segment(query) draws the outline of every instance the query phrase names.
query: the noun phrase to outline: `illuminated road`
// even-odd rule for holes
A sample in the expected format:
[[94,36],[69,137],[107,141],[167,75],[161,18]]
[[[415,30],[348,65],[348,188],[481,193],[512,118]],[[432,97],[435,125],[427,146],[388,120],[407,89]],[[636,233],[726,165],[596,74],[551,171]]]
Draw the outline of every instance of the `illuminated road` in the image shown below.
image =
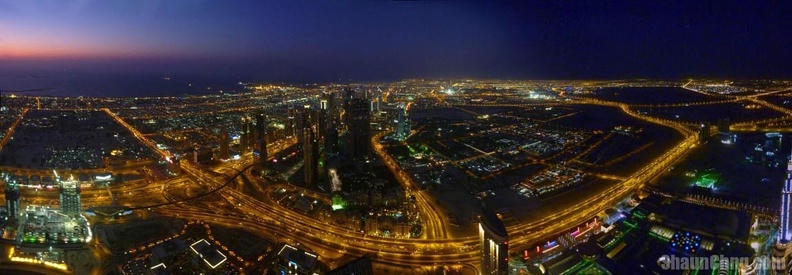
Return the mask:
[[[479,260],[478,236],[450,236],[446,219],[435,200],[420,190],[410,175],[399,166],[384,150],[383,145],[378,142],[385,133],[381,132],[372,138],[372,147],[407,191],[415,196],[425,230],[424,239],[397,239],[367,235],[335,224],[323,222],[295,212],[273,200],[271,194],[285,185],[278,183],[270,183],[251,175],[252,157],[244,156],[242,160],[225,163],[212,170],[202,168],[185,161],[180,162],[184,175],[170,180],[164,183],[144,184],[126,189],[112,190],[123,205],[137,205],[137,209],[152,208],[163,215],[187,219],[195,219],[232,227],[243,227],[276,236],[279,240],[296,243],[318,253],[323,260],[340,258],[344,255],[361,256],[367,254],[375,255],[372,259],[377,265],[410,268],[421,266],[444,265],[457,265],[476,266]],[[683,134],[684,138],[680,143],[620,183],[614,184],[605,190],[577,203],[575,207],[567,207],[537,220],[524,222],[508,227],[511,252],[518,253],[529,245],[566,230],[590,219],[628,196],[642,185],[663,174],[671,166],[696,146],[696,136],[694,130],[682,123],[642,115],[626,104],[595,99],[574,98],[564,104],[590,104],[620,108],[625,114],[640,120],[669,127]],[[157,148],[155,144],[107,109],[103,109],[136,137],[167,159],[171,156],[169,152]],[[264,196],[253,196],[228,187],[234,184],[244,184],[243,176],[252,183],[255,191]],[[110,200],[110,196],[101,195],[102,190],[96,190],[95,199],[87,199],[88,204],[100,205]],[[186,190],[183,199],[171,195],[181,189],[211,190],[202,194],[190,194]],[[169,202],[152,204],[145,202],[158,192],[162,193]],[[293,140],[271,148],[270,156],[290,146]],[[310,196],[326,200],[325,195],[305,190],[300,190]],[[509,104],[519,106],[539,106],[542,104]],[[604,178],[619,179],[609,175],[597,175]],[[488,104],[485,106],[502,106],[495,104]],[[167,186],[169,192],[163,192]]]
[[[168,203],[156,210],[165,215],[173,215],[181,218],[198,219],[231,226],[233,225],[259,229],[300,244],[332,260],[343,254],[356,256],[375,254],[374,263],[390,266],[412,267],[430,265],[478,265],[478,236],[448,236],[443,217],[438,210],[430,204],[433,200],[424,195],[414,184],[409,175],[384,153],[381,143],[374,143],[374,148],[408,190],[413,191],[426,223],[427,239],[395,239],[367,235],[339,226],[322,222],[295,212],[275,202],[267,195],[254,198],[231,188],[225,188],[229,183],[237,182],[237,177],[246,173],[237,169],[247,164],[249,160],[227,163],[212,172],[201,170],[184,161],[181,169],[197,180],[185,184],[205,184],[231,205],[237,205],[231,210],[216,205],[206,209],[198,204]],[[577,104],[592,104],[616,107],[636,118],[674,128],[687,136],[683,141],[653,162],[624,181],[579,203],[577,207],[563,209],[537,221],[527,222],[509,227],[511,252],[520,252],[529,245],[550,235],[562,232],[597,215],[601,211],[611,207],[627,196],[642,184],[661,174],[695,145],[696,138],[691,129],[673,122],[642,116],[624,104],[602,101],[578,101]],[[270,193],[284,185],[260,182],[254,187],[260,192]],[[316,197],[321,194],[309,194]]]
[[28,108],[25,108],[21,114],[19,116],[12,124],[6,132],[5,135],[1,141],[0,139],[0,149],[1,149],[11,140],[15,130],[18,125],[24,117],[25,115],[29,110]]
[[372,137],[371,142],[375,152],[377,153],[405,190],[415,196],[417,205],[420,213],[424,219],[422,219],[424,227],[425,236],[430,239],[441,239],[449,237],[446,219],[441,215],[440,211],[441,207],[436,204],[436,201],[426,195],[414,181],[410,175],[400,167],[390,155],[385,152],[383,147],[379,140],[388,132],[380,132]]

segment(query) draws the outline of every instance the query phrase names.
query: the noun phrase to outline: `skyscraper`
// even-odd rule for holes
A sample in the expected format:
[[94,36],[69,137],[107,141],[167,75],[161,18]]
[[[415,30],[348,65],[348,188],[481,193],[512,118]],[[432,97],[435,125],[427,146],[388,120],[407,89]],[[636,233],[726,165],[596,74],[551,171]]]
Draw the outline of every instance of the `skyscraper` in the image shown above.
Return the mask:
[[410,126],[408,118],[406,105],[402,101],[398,106],[396,110],[397,111],[396,130],[396,138],[401,141],[405,140],[409,136],[410,132]]
[[698,134],[698,143],[701,144],[706,143],[709,136],[709,128],[707,124],[703,123],[700,126]]
[[328,153],[335,154],[338,152],[338,129],[337,131],[338,123],[338,115],[337,111],[335,107],[335,93],[324,93],[324,102],[327,103],[322,105],[327,108],[323,110],[326,114],[324,118],[325,122],[324,128],[319,129],[324,132],[324,151]]
[[240,146],[240,155],[251,151],[252,147],[251,145],[254,141],[252,130],[252,120],[249,116],[244,116],[241,121]]
[[256,134],[258,143],[257,150],[259,155],[257,161],[258,168],[263,172],[267,168],[266,166],[268,157],[267,144],[267,127],[268,121],[266,116],[262,111],[256,115]]
[[783,184],[781,195],[781,203],[780,214],[779,218],[780,224],[778,240],[779,242],[784,244],[789,243],[792,238],[792,224],[790,224],[790,217],[789,217],[791,208],[790,205],[792,202],[790,197],[792,193],[792,159],[790,159],[788,163],[787,169],[787,173],[784,185]]
[[230,158],[230,138],[228,134],[225,130],[222,130],[220,134],[219,147],[219,158],[225,160]]
[[371,151],[370,140],[370,116],[368,100],[363,98],[352,98],[346,105],[346,113],[349,136],[349,149],[350,157],[354,160],[365,160],[369,155]]
[[792,201],[792,154],[788,162],[785,181],[781,191],[781,203],[779,217],[779,227],[776,244],[773,250],[772,258],[771,259],[773,268],[776,274],[789,274],[792,270],[792,246],[790,245],[792,238],[792,224],[790,224],[790,213]]
[[303,115],[303,127],[302,131],[303,139],[302,143],[304,163],[303,162],[304,178],[304,182],[309,185],[316,185],[318,182],[318,164],[319,154],[318,141],[314,132],[314,128],[312,126],[308,117]]
[[479,233],[481,248],[481,274],[490,275],[504,275],[508,274],[508,236],[505,227],[496,214],[484,206],[480,217],[479,228]]
[[61,212],[67,215],[71,216],[75,216],[79,215],[81,210],[80,191],[80,186],[78,181],[74,179],[73,174],[68,180],[60,178],[57,173],[58,172],[53,171],[60,190],[60,202]]
[[7,211],[7,215],[9,219],[16,219],[18,215],[19,207],[19,188],[17,184],[15,179],[9,175],[6,175],[5,178],[6,185],[5,189],[6,207]]

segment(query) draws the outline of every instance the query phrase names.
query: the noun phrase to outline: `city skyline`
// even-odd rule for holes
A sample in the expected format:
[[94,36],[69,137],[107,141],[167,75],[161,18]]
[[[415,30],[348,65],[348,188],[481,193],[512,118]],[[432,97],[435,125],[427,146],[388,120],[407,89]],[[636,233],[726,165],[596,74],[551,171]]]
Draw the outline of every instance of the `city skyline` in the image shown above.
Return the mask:
[[792,273],[792,69],[791,3],[782,2],[721,1],[713,4],[696,2],[440,1],[373,1],[41,0],[0,0],[0,190],[0,273],[51,274],[447,274],[451,275],[562,274],[722,274],[767,275]]

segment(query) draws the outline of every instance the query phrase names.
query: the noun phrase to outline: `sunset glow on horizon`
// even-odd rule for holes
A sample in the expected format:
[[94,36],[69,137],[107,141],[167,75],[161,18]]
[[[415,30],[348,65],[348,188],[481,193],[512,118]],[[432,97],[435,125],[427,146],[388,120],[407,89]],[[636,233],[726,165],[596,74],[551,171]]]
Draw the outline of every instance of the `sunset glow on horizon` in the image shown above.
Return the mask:
[[[277,1],[127,0],[109,1],[87,0],[0,0],[0,60],[17,62],[14,67],[30,59],[31,68],[53,60],[68,60],[74,66],[88,67],[80,62],[98,59],[140,62],[154,60],[190,70],[197,64],[218,74],[309,80],[350,78],[371,79],[424,76],[454,77],[539,78],[661,77],[764,75],[768,68],[785,66],[789,51],[779,50],[792,42],[791,36],[777,35],[786,31],[782,24],[773,23],[788,14],[781,10],[771,10],[760,18],[748,12],[722,17],[743,19],[711,21],[701,19],[693,4],[669,3],[633,7],[610,3],[575,5],[553,2],[507,3],[426,1],[385,2],[329,1]],[[765,6],[724,5],[707,8],[723,14],[754,10],[765,11]],[[764,29],[764,33],[746,33],[746,25]],[[764,52],[778,52],[785,56],[765,56]],[[701,55],[696,49],[709,48],[708,54]],[[144,65],[134,70],[147,70]]]

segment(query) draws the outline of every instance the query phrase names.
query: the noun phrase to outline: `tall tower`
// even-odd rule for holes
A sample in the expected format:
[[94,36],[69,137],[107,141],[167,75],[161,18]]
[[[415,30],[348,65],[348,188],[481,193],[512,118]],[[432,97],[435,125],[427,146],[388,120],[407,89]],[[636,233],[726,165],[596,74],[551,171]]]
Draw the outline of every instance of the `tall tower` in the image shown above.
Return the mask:
[[483,206],[479,224],[479,232],[481,252],[481,274],[486,275],[507,275],[509,270],[508,263],[508,236],[504,225],[497,215],[485,206]]
[[326,107],[325,128],[320,130],[325,131],[324,138],[324,148],[325,152],[329,153],[334,154],[338,153],[338,129],[337,131],[338,123],[338,115],[337,111],[335,107],[335,93],[326,93],[325,95]]
[[267,125],[268,123],[266,115],[262,112],[261,112],[256,115],[256,131],[258,144],[257,147],[259,155],[258,157],[257,164],[259,168],[263,172],[267,168],[266,166],[268,157],[267,144]]
[[792,238],[792,224],[790,224],[790,211],[791,209],[790,204],[792,204],[791,198],[792,192],[792,158],[788,162],[787,170],[787,174],[783,188],[781,193],[780,224],[779,232],[778,241],[783,244],[789,243]]
[[788,274],[792,269],[792,249],[792,245],[790,245],[792,238],[792,224],[790,224],[791,197],[792,191],[792,156],[790,156],[787,167],[787,175],[781,191],[781,202],[779,220],[779,228],[776,245],[773,250],[772,259],[772,266],[776,274]]
[[396,135],[397,139],[403,141],[409,136],[410,132],[410,126],[409,121],[407,115],[407,109],[405,103],[400,103],[397,108],[397,116]]
[[304,124],[305,124],[302,130],[303,138],[303,145],[302,143],[304,162],[303,166],[304,172],[304,182],[309,185],[316,185],[318,182],[318,164],[319,154],[318,141],[314,132],[313,128],[307,118]]
[[345,109],[349,134],[349,149],[350,157],[354,160],[362,160],[367,159],[371,151],[370,140],[370,120],[369,103],[367,99],[361,98],[350,99]]
[[701,144],[706,143],[709,136],[709,127],[706,123],[702,123],[700,126],[698,134],[698,143]]
[[80,191],[80,186],[78,182],[73,177],[73,175],[70,176],[68,180],[62,179],[58,176],[57,172],[53,171],[55,176],[55,178],[59,185],[60,197],[60,203],[61,211],[64,214],[71,216],[75,216],[79,215],[81,210]]
[[219,150],[219,155],[220,159],[226,160],[230,158],[230,138],[228,134],[225,130],[222,130],[221,135],[220,133]]
[[241,124],[240,145],[240,155],[251,151],[251,144],[253,144],[254,140],[251,124],[252,119],[247,116],[242,118]]
[[5,190],[6,206],[8,218],[12,220],[16,220],[18,216],[19,206],[19,188],[17,184],[15,179],[13,179],[8,175],[6,175],[5,178],[6,185]]

